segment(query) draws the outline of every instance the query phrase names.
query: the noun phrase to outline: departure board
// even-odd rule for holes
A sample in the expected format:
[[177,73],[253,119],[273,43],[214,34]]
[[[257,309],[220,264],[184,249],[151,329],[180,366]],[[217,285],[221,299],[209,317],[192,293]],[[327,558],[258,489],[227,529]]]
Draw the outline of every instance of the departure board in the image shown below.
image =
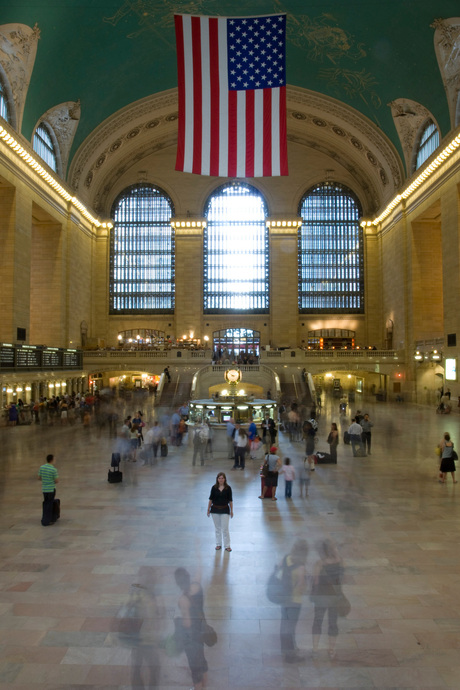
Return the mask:
[[15,351],[13,347],[2,345],[0,348],[0,367],[7,368],[14,368],[14,355]]
[[41,351],[34,348],[18,348],[16,352],[16,367],[21,368],[37,368],[41,367]]
[[61,359],[60,355],[61,353],[57,350],[47,349],[42,350],[42,367],[47,368],[59,367]]

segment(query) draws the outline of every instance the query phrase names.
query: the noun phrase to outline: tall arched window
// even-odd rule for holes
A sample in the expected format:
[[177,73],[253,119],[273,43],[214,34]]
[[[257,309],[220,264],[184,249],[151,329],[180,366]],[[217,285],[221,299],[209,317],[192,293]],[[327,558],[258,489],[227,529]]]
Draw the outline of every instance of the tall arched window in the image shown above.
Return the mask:
[[421,133],[416,152],[416,159],[414,171],[418,169],[432,154],[438,147],[440,142],[438,127],[430,120],[425,126]]
[[114,223],[110,238],[110,314],[155,313],[172,313],[174,309],[174,235],[170,223],[174,213],[172,202],[163,191],[149,184],[138,184],[125,189],[115,201],[112,208],[112,216]]
[[298,233],[299,289],[299,311],[305,313],[360,313],[364,311],[364,289],[363,234],[358,220],[362,214],[359,202],[351,190],[338,183],[328,182],[317,185],[309,190],[301,202],[299,212],[303,221]]
[[204,313],[267,313],[269,308],[269,267],[268,230],[265,223],[267,211],[264,199],[256,189],[245,183],[238,182],[224,186],[215,191],[208,201],[205,211],[207,223],[204,233]]
[[45,162],[51,169],[57,172],[57,145],[49,127],[45,123],[41,123],[35,130],[33,141],[33,149]]
[[0,116],[8,122],[11,122],[8,105],[8,100],[5,86],[1,78],[0,80]]

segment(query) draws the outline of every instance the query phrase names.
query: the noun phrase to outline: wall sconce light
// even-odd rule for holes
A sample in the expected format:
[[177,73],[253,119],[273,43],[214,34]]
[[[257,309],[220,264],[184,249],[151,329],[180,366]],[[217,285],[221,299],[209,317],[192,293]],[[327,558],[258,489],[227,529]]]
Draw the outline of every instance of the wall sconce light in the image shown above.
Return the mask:
[[419,351],[417,350],[414,355],[414,359],[417,361],[422,361],[423,359],[423,354]]

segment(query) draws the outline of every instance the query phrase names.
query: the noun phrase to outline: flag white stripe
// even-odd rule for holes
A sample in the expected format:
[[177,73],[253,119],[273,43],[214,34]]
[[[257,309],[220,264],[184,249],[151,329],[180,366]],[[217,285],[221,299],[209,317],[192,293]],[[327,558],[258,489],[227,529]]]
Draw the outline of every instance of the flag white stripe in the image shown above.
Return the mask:
[[228,176],[228,128],[229,124],[228,115],[228,85],[227,62],[227,20],[221,17],[218,21],[218,37],[219,59],[219,102],[220,106],[219,119],[219,176],[225,177]]
[[192,172],[194,139],[193,132],[193,86],[194,82],[193,75],[193,66],[192,59],[187,59],[187,56],[192,56],[192,45],[191,16],[184,15],[183,18],[184,60],[185,104],[184,102],[185,112],[185,125],[184,148],[184,172]]
[[254,133],[254,177],[263,176],[263,128],[261,124],[263,121],[263,90],[261,89],[255,90],[254,117],[255,122]]

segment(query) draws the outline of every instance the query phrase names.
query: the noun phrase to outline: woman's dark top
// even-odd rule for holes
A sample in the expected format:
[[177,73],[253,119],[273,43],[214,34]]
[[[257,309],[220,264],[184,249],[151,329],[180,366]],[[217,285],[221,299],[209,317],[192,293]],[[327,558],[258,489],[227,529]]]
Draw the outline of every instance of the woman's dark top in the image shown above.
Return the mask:
[[190,609],[189,613],[191,621],[191,628],[183,628],[192,634],[196,632],[200,633],[203,619],[205,618],[204,609],[204,601],[202,589],[200,585],[199,591],[191,595],[186,595],[189,601]]
[[233,501],[232,494],[232,490],[230,486],[228,486],[221,491],[214,485],[211,489],[209,498],[212,502],[210,513],[226,514],[230,514],[229,503]]
[[343,567],[340,562],[324,563],[319,573],[317,580],[313,585],[310,599],[317,605],[322,606],[328,606],[335,605],[336,598],[341,594],[341,585],[343,577]]

